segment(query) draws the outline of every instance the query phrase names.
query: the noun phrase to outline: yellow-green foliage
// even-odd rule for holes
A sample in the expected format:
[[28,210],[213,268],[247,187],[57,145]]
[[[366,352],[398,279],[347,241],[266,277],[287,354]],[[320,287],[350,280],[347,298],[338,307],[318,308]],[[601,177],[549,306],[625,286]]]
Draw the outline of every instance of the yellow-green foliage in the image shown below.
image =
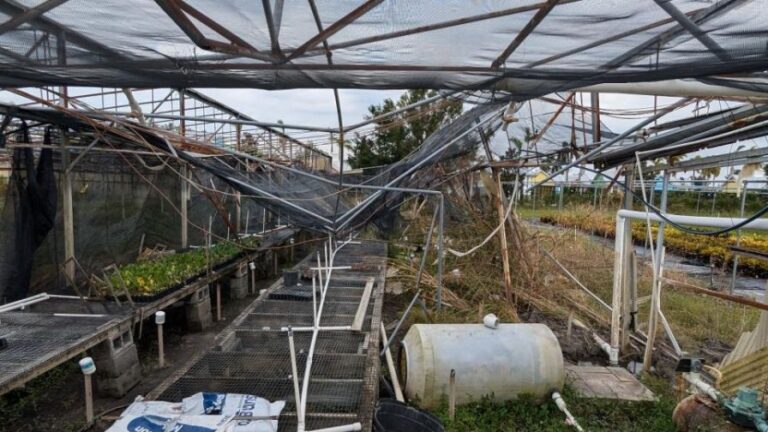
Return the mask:
[[[665,245],[667,250],[676,254],[699,259],[707,262],[711,261],[717,264],[730,264],[734,258],[728,247],[737,245],[737,234],[729,234],[714,236],[704,236],[687,233],[671,227],[665,227]],[[615,219],[611,214],[584,208],[579,208],[568,211],[554,213],[541,218],[543,222],[562,226],[573,227],[607,237],[613,237],[615,233]],[[768,236],[751,232],[746,232],[741,235],[741,247],[768,253]],[[740,268],[746,273],[762,276],[768,275],[768,261],[742,257],[738,260]],[[635,221],[632,225],[632,236],[635,241],[642,242],[646,239],[647,229],[644,223]],[[652,232],[655,237],[658,230],[658,226],[652,226]]]
[[[199,274],[205,270],[208,264],[205,249],[195,249],[187,252],[167,255],[155,260],[131,263],[119,267],[120,274],[125,282],[127,288],[132,294],[150,295],[184,282],[188,279]],[[211,266],[223,263],[235,256],[244,248],[254,248],[259,242],[249,237],[242,245],[231,242],[221,242],[211,247],[209,252]],[[120,286],[120,281],[115,273],[110,279],[113,286]]]

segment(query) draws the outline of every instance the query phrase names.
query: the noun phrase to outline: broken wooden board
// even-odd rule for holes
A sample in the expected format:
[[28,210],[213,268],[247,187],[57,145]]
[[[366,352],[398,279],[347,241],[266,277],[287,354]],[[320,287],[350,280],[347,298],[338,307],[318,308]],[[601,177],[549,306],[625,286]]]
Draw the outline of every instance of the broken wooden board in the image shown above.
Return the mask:
[[565,365],[566,375],[566,382],[582,396],[588,398],[624,400],[629,401],[655,401],[655,395],[642,384],[638,379],[625,369],[620,367],[587,366]]
[[763,400],[763,396],[768,382],[768,347],[765,347],[728,364],[719,368],[722,375],[719,389],[727,395],[734,395],[738,389],[743,386],[751,387],[758,391],[760,399]]

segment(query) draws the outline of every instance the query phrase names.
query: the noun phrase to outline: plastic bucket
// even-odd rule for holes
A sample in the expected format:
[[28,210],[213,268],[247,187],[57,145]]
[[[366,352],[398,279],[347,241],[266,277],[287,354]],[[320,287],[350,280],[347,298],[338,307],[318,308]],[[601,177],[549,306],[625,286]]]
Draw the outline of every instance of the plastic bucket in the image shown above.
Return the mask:
[[383,399],[379,401],[374,414],[374,432],[444,432],[444,427],[436,417],[428,412],[422,411],[397,401],[388,399]]

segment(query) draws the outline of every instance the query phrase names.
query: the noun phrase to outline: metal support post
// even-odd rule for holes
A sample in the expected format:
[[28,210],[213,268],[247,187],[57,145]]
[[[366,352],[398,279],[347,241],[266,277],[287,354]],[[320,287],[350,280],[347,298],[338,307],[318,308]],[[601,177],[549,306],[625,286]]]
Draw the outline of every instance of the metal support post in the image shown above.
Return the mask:
[[186,248],[189,246],[188,239],[188,206],[190,191],[188,180],[189,178],[189,169],[186,163],[181,166],[181,197],[180,195],[181,228],[180,239],[182,248]]
[[437,307],[440,311],[442,307],[442,290],[444,266],[444,197],[441,193],[439,197],[439,224],[438,235],[439,235],[437,248],[438,258],[437,288],[436,295]]

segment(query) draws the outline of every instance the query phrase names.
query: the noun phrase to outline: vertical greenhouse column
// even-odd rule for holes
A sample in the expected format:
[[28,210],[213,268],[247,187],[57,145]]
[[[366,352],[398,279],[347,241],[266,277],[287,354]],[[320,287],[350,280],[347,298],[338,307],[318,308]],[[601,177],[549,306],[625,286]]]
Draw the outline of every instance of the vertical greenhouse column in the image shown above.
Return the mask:
[[181,247],[184,248],[188,247],[188,212],[189,190],[187,179],[189,178],[188,168],[186,164],[183,164],[181,168],[181,195],[180,199],[181,225],[180,224],[181,232],[180,237],[181,243]]
[[[188,248],[188,205],[190,190],[188,184],[189,173],[187,165],[183,163],[181,170],[181,201],[180,205],[181,217],[181,231],[180,235],[181,239],[181,248]],[[180,122],[180,133],[183,138],[186,134],[185,127],[186,126],[184,118],[185,114],[185,94],[183,89],[178,89],[179,101],[179,112],[181,117]]]
[[74,237],[73,203],[72,192],[72,174],[70,170],[70,155],[68,147],[68,141],[66,135],[66,131],[62,129],[62,162],[63,166],[62,175],[62,181],[63,185],[62,190],[63,200],[62,204],[64,232],[64,250],[65,270],[68,280],[75,281],[75,263],[74,259],[75,255]]

